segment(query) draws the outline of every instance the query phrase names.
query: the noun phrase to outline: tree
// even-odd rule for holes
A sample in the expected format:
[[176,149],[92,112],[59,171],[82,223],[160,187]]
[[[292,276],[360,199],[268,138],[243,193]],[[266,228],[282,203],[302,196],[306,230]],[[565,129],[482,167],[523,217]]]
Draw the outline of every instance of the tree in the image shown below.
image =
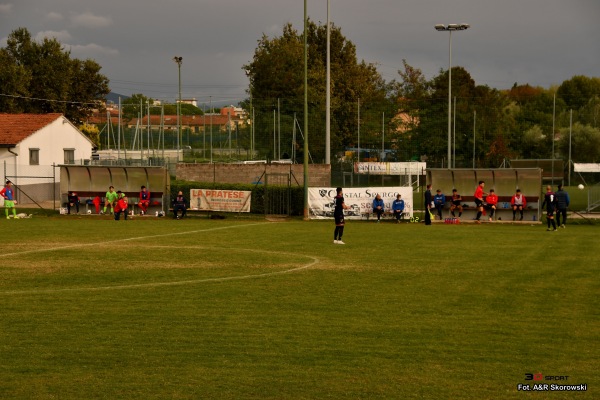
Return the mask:
[[57,112],[62,113],[69,119],[78,124],[91,114],[93,108],[97,108],[109,91],[107,78],[99,73],[101,68],[94,60],[72,59],[70,55],[56,39],[45,38],[39,43],[33,40],[27,29],[19,27],[8,36],[6,48],[0,49],[0,82],[2,82],[3,94],[14,96],[9,102],[4,97],[0,104],[0,112],[19,112],[40,113]]
[[560,137],[557,148],[563,159],[568,159],[569,155],[569,141],[571,141],[571,152],[573,161],[583,163],[600,163],[600,129],[578,123],[573,123],[572,132],[567,128],[560,129]]
[[[291,24],[286,24],[280,37],[269,38],[265,35],[260,39],[252,61],[243,67],[249,77],[251,102],[255,112],[255,125],[257,132],[264,131],[263,136],[258,135],[257,140],[265,152],[273,147],[269,131],[274,125],[273,114],[278,108],[281,110],[283,130],[291,132],[294,124],[293,115],[302,120],[304,97],[303,35],[296,31]],[[331,80],[332,84],[331,99],[332,122],[331,131],[332,149],[353,145],[356,141],[357,111],[358,99],[367,111],[367,107],[378,108],[384,107],[387,101],[385,83],[373,64],[357,61],[355,45],[345,38],[338,27],[332,26],[331,33]],[[308,47],[308,88],[310,131],[315,133],[309,142],[311,154],[317,159],[323,159],[326,82],[326,27],[309,21],[307,41]],[[366,112],[366,118],[361,121],[364,125],[365,134],[374,133],[375,119]],[[376,131],[381,132],[380,121]],[[249,102],[244,102],[245,107],[249,107]]]
[[567,108],[571,109],[578,110],[587,105],[592,98],[600,96],[600,78],[591,78],[583,76],[575,76],[569,80],[563,82],[559,87],[556,94],[563,100]]

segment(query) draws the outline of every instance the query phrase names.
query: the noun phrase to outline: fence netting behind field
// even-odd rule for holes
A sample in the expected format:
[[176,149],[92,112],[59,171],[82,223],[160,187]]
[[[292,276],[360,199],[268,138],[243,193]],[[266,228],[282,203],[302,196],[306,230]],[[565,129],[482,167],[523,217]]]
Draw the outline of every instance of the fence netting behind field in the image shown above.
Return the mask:
[[31,204],[35,207],[55,209],[60,202],[59,183],[56,174],[56,166],[50,165],[16,165],[5,161],[3,167],[4,177],[4,181],[9,180],[12,182],[15,188],[15,197],[18,203],[22,205],[27,205]]

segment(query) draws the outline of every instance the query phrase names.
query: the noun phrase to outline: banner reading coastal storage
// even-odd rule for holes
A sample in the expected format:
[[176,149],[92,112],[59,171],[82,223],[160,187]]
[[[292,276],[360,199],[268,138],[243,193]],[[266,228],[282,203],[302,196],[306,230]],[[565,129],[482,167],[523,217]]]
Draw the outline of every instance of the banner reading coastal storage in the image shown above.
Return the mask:
[[190,208],[196,210],[224,211],[227,212],[250,212],[251,196],[251,191],[218,190],[212,189],[191,189],[190,194]]
[[358,174],[383,175],[402,175],[406,176],[419,175],[424,175],[426,171],[426,162],[356,162],[354,165],[354,172]]
[[[366,219],[372,211],[372,203],[377,194],[380,194],[384,202],[386,212],[392,212],[392,204],[398,194],[400,194],[405,203],[405,218],[409,218],[413,216],[413,196],[412,187],[371,187],[367,188],[344,188],[343,193],[345,204],[350,208],[343,211],[347,219]],[[336,192],[335,188],[309,188],[309,210],[311,219],[324,219],[333,218]]]

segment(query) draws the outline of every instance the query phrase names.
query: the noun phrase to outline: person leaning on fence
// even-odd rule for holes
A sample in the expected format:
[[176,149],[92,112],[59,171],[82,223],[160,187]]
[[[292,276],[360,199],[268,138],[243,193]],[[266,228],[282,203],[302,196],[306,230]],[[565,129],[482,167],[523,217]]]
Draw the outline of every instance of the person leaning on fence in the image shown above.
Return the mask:
[[443,208],[445,204],[445,197],[442,193],[440,189],[436,189],[436,195],[433,196],[434,205],[440,220],[442,220],[442,214]]
[[496,194],[494,189],[490,189],[489,193],[486,198],[487,207],[489,211],[489,221],[493,221],[495,212],[497,209],[498,197]]
[[[558,184],[558,190],[555,194],[556,198],[556,204],[557,208],[556,215],[556,224],[562,228],[565,228],[566,223],[567,219],[567,210],[569,206],[570,202],[569,194],[563,189],[563,184]],[[561,214],[563,218],[561,225]]]
[[[178,219],[182,218],[186,216],[187,202],[184,196],[182,191],[179,191],[177,196],[176,197],[173,202],[173,211],[174,215],[173,217],[174,219]],[[181,217],[177,214],[181,211]]]
[[380,194],[377,194],[375,199],[373,201],[373,213],[377,215],[377,222],[380,222],[381,216],[384,212],[384,203],[382,199]]
[[78,213],[79,215],[79,208],[80,200],[76,192],[72,192],[68,195],[67,210],[69,215],[71,212],[71,207],[75,207],[77,215]]
[[20,219],[18,218],[15,206],[16,203],[13,185],[11,181],[7,179],[6,186],[0,191],[0,195],[4,198],[4,203],[6,218],[9,219],[9,208],[12,208],[13,218],[16,219]]
[[400,219],[402,218],[404,213],[405,203],[400,194],[398,194],[396,200],[393,201],[392,206],[393,215],[394,215],[397,221],[397,223],[400,223]]
[[515,221],[516,217],[516,212],[519,211],[520,213],[520,219],[518,220],[522,221],[524,216],[524,210],[526,206],[527,202],[525,196],[523,195],[522,194],[520,189],[517,189],[515,194],[511,199],[511,205],[513,213],[513,221]]
[[457,189],[453,189],[452,192],[452,196],[450,210],[452,217],[456,217],[455,212],[456,209],[458,209],[459,213],[458,217],[460,218],[462,215],[463,210],[463,206],[461,204],[462,200],[462,196],[458,193]]

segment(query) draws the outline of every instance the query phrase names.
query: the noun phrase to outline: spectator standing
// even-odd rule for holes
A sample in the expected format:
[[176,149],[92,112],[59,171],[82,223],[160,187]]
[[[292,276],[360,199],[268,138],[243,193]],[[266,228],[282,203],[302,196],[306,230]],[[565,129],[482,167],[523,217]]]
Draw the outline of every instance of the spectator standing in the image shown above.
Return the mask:
[[146,214],[150,203],[150,193],[145,186],[141,186],[141,190],[139,195],[139,199],[138,206],[140,209],[140,215],[142,215]]
[[440,220],[442,220],[442,214],[443,208],[445,204],[445,197],[442,193],[440,189],[436,189],[436,194],[433,199],[435,208],[439,217]]
[[72,213],[71,212],[71,207],[75,207],[77,215],[78,213],[79,215],[79,208],[80,200],[76,192],[71,192],[68,197],[67,208],[68,214]]
[[480,219],[484,209],[484,202],[483,198],[485,194],[486,195],[488,194],[484,192],[485,182],[486,181],[479,181],[479,183],[474,194],[475,201],[477,210],[476,221],[476,223],[480,224],[481,223]]
[[430,211],[433,205],[433,201],[431,191],[431,184],[426,185],[426,190],[424,196],[425,218],[425,225],[431,225],[431,213]]
[[334,244],[339,244],[344,245],[345,243],[341,240],[344,232],[344,227],[345,223],[344,214],[343,210],[348,209],[350,206],[345,205],[342,188],[338,187],[336,190],[336,196],[334,200],[335,204],[334,211],[334,218],[336,226],[334,232]]
[[396,200],[393,201],[392,206],[392,210],[395,217],[396,217],[397,223],[400,223],[400,220],[403,216],[405,205],[405,203],[400,194],[398,194]]
[[494,189],[490,189],[489,193],[486,198],[487,207],[489,211],[489,216],[488,220],[493,222],[495,212],[497,209],[498,197],[496,194]]
[[[178,194],[173,202],[173,207],[174,219],[178,219],[182,218],[186,216],[187,204],[187,202],[184,196],[182,191],[179,191]],[[181,217],[178,215],[181,210]]]
[[522,194],[520,189],[517,189],[515,194],[511,199],[511,205],[513,212],[513,221],[515,221],[516,217],[516,212],[519,211],[520,213],[520,219],[518,220],[522,221],[523,220],[524,210],[526,206],[527,202],[525,196],[523,195]]
[[[565,228],[567,217],[567,210],[569,206],[570,202],[569,194],[563,189],[563,185],[559,183],[558,190],[555,194],[557,211],[556,209],[556,224],[562,228]],[[561,225],[561,214],[563,218]]]
[[9,219],[9,209],[13,208],[12,209],[13,217],[15,219],[19,219],[16,212],[15,204],[17,203],[15,199],[15,195],[13,185],[11,181],[7,180],[4,188],[0,191],[0,195],[4,198],[4,203],[6,218]]
[[462,196],[458,193],[457,189],[453,189],[452,192],[452,197],[450,209],[451,215],[454,217],[456,217],[455,213],[455,209],[458,209],[459,213],[459,218],[462,216],[463,208],[461,204],[462,200]]

